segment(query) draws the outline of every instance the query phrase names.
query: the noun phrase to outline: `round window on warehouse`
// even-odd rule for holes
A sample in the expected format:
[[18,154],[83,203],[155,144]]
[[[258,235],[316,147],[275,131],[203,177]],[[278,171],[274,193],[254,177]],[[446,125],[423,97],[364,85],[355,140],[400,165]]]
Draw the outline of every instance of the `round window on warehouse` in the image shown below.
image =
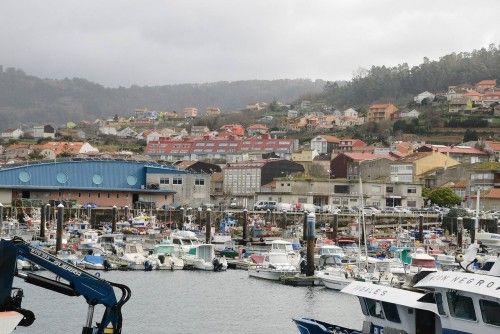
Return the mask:
[[127,181],[128,185],[133,186],[134,184],[135,186],[137,182],[137,178],[134,176],[133,175],[129,175],[128,177],[127,175]]
[[56,175],[56,180],[57,178],[58,183],[63,184],[65,184],[68,180],[68,176],[64,173],[61,172]]
[[21,171],[18,176],[20,181],[24,183],[30,181],[31,177],[30,173],[27,171]]
[[94,184],[98,185],[102,184],[103,180],[103,179],[102,175],[96,174],[95,174],[92,179],[92,180]]

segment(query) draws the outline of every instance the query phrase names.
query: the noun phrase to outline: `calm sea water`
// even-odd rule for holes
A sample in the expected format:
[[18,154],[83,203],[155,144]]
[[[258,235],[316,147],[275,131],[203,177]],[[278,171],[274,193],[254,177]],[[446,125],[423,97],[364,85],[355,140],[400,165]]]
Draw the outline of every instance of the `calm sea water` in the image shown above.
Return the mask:
[[[306,316],[355,328],[361,327],[363,317],[356,298],[320,287],[292,287],[248,277],[247,271],[231,270],[222,273],[191,271],[120,272],[110,272],[102,273],[101,277],[111,281],[127,284],[132,290],[132,298],[123,308],[124,320],[122,333],[146,333],[150,334],[171,333],[221,334],[238,333],[298,333],[291,317]],[[24,289],[25,295],[23,306],[35,312],[37,319],[31,327],[16,330],[17,334],[28,333],[36,334],[57,333],[80,333],[86,317],[86,304],[83,297],[68,297],[43,289],[25,284],[16,278],[15,285]],[[96,308],[94,320],[98,320],[102,314],[102,308]]]

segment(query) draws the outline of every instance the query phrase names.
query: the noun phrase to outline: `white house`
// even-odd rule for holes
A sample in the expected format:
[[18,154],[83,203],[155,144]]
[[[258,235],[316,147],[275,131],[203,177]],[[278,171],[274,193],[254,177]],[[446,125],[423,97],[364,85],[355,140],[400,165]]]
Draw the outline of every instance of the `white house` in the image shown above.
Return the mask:
[[358,116],[358,112],[356,110],[352,108],[350,108],[346,109],[343,113],[343,116],[346,117],[350,117],[357,118]]
[[424,99],[427,99],[431,101],[434,100],[435,95],[427,91],[425,91],[419,94],[414,97],[414,101],[419,104],[421,104]]
[[311,140],[311,142],[310,146],[311,150],[314,150],[320,154],[330,154],[335,147],[339,145],[339,140],[337,137],[329,135],[318,135]]
[[129,138],[136,137],[137,135],[136,131],[129,127],[127,127],[117,132],[116,135],[121,138]]
[[294,118],[298,117],[298,113],[299,114],[297,110],[289,110],[287,113],[287,117],[290,118]]
[[104,126],[99,128],[99,133],[103,135],[109,135],[116,136],[117,134],[117,132],[116,128],[107,126]]
[[399,116],[401,118],[418,118],[420,116],[420,112],[415,109],[412,110],[407,112],[401,112]]
[[8,129],[1,133],[1,138],[4,139],[18,139],[25,133],[20,129]]

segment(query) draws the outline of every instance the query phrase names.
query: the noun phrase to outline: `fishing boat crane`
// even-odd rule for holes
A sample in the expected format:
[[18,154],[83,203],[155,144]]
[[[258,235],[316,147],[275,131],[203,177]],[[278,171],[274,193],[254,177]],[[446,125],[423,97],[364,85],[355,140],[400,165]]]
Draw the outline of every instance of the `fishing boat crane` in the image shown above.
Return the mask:
[[[15,237],[10,240],[0,239],[0,252],[1,256],[0,267],[0,312],[17,312],[23,316],[19,326],[29,326],[36,320],[32,312],[21,307],[23,293],[21,289],[12,287],[14,276],[24,279],[28,283],[69,296],[84,296],[88,305],[88,311],[85,325],[82,330],[82,334],[101,334],[106,333],[121,334],[122,318],[121,308],[130,299],[131,291],[126,285],[110,282],[90,274],[46,252],[31,246],[19,237]],[[68,283],[31,273],[25,274],[18,272],[16,265],[16,260],[19,255],[36,264],[41,266],[57,275],[59,279],[64,279]],[[99,304],[104,306],[105,310],[101,320],[97,325],[93,326],[94,307]],[[113,288],[121,290],[122,296],[118,301]]]

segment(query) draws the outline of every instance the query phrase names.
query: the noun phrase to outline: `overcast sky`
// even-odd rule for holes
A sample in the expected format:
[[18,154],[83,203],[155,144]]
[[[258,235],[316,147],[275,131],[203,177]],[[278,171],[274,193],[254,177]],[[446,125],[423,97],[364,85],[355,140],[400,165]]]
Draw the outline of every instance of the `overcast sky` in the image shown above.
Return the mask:
[[0,0],[0,64],[21,68],[27,73],[49,78],[82,77],[108,86],[151,85],[228,80],[296,78],[349,79],[357,68],[383,64],[390,65],[407,62],[411,65],[420,63],[424,55],[433,59],[454,51],[465,51],[500,43],[500,0],[482,1],[440,0],[425,1],[379,0],[200,0],[196,1],[184,0],[167,1],[153,0]]

